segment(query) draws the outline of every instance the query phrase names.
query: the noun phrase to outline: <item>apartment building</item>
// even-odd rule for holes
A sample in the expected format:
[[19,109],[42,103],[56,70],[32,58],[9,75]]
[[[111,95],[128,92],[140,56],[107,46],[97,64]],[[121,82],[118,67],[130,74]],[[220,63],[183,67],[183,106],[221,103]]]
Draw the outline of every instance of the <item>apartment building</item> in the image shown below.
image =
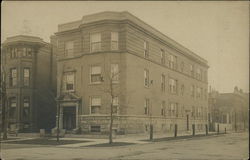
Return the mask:
[[236,131],[245,130],[249,127],[249,111],[248,113],[249,105],[249,93],[245,93],[241,90],[243,89],[238,89],[238,87],[235,87],[233,92],[231,93],[220,93],[217,91],[213,90],[209,91],[208,108],[209,106],[209,122],[210,130],[213,131],[217,131],[218,127],[222,129],[220,130],[224,130],[224,128],[227,128],[227,130],[232,130]]
[[28,132],[35,131],[42,128],[48,129],[54,127],[55,123],[56,105],[55,99],[56,89],[56,67],[52,52],[52,48],[50,44],[45,42],[40,38],[31,36],[18,35],[18,36],[9,37],[2,43],[1,62],[1,74],[4,78],[4,82],[6,89],[7,101],[7,105],[4,113],[7,118],[9,130],[18,129],[19,131]]
[[178,131],[185,131],[191,130],[191,125],[195,124],[197,130],[204,130],[204,126],[207,122],[208,101],[207,98],[207,74],[208,66],[207,61],[168,37],[128,12],[103,12],[84,16],[80,20],[58,25],[58,31],[51,38],[52,44],[57,56],[57,90],[58,112],[60,114],[59,127],[69,130],[80,129],[84,133],[107,133],[109,128],[110,114],[111,106],[113,106],[114,123],[113,128],[117,133],[138,133],[147,132],[151,123],[154,127],[154,131],[159,132],[165,132],[172,131],[175,124],[178,124]]

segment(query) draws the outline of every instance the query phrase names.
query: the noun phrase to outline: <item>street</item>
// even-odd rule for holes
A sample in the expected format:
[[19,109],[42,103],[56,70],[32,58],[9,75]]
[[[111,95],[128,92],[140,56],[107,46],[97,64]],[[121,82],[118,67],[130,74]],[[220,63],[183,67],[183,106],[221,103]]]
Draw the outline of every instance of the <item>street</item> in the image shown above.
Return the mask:
[[[115,160],[123,160],[127,159],[132,160],[155,160],[153,159],[160,160],[172,159],[181,160],[220,160],[237,160],[248,159],[248,150],[249,146],[248,144],[249,138],[247,132],[242,133],[232,133],[224,135],[204,137],[199,137],[191,139],[185,139],[168,141],[154,142],[145,143],[128,145],[123,146],[105,147],[92,147],[80,146],[76,147],[35,145],[9,144],[6,143],[2,144],[2,155],[5,160],[43,160],[47,159],[52,160],[70,160],[68,159],[77,160],[104,160],[108,159]],[[119,142],[119,139],[115,140]]]

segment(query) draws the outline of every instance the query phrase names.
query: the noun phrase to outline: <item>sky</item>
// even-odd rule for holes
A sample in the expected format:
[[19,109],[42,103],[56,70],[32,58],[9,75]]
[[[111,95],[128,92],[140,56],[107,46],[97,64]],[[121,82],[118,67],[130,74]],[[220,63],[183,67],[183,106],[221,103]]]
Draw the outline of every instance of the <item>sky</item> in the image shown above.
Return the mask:
[[2,2],[1,17],[1,39],[2,43],[8,37],[23,34],[38,36],[49,42],[49,37],[57,31],[58,24],[79,20],[85,15],[91,14],[104,11],[127,11],[131,13],[169,37],[181,44],[195,53],[208,61],[209,68],[208,73],[208,83],[216,90],[222,93],[233,92],[234,85],[246,92],[249,92],[249,3],[246,1],[219,1],[215,2],[203,1],[191,1],[187,2],[179,1],[146,1],[142,2],[138,1],[121,1],[117,2],[111,1],[72,1],[56,1],[52,2],[46,1],[19,1],[6,1]]

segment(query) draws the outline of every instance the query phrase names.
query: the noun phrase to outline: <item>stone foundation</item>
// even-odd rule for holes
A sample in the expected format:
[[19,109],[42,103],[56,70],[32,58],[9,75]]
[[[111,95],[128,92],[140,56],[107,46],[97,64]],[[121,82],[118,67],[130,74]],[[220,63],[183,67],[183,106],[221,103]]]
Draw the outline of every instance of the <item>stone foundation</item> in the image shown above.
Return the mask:
[[[154,124],[153,125],[154,132],[161,132],[163,133],[170,132],[174,131],[174,125],[177,124],[178,126],[178,132],[183,132],[187,131],[187,122],[185,117],[175,118],[154,117],[138,116],[114,116],[113,121],[113,131],[117,134],[126,134],[145,133],[149,132],[149,128],[150,124]],[[109,134],[110,117],[106,115],[81,115],[80,118],[79,126],[81,129],[81,133],[94,134],[92,133],[99,134]],[[205,128],[206,120],[202,119],[198,119],[194,120],[190,120],[189,123],[189,131],[193,130],[192,129],[192,124],[195,124],[195,127],[197,131],[205,131]]]

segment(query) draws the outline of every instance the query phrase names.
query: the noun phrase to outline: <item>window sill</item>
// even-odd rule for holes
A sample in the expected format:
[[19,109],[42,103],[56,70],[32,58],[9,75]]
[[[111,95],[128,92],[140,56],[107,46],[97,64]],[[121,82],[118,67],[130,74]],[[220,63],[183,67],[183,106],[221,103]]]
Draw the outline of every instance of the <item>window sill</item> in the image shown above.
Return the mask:
[[66,90],[62,91],[62,93],[74,93],[76,91],[74,90]]
[[90,82],[89,85],[96,85],[103,84],[101,82]]

